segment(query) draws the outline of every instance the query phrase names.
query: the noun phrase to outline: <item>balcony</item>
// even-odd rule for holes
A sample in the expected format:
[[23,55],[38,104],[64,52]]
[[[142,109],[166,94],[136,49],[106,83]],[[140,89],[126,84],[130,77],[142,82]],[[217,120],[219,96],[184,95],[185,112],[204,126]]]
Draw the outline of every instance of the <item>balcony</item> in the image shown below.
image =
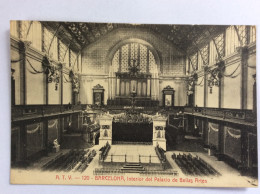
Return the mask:
[[45,117],[55,116],[63,114],[70,114],[80,112],[85,109],[85,105],[16,105],[11,107],[11,120],[14,121],[20,121],[24,120],[35,119]]

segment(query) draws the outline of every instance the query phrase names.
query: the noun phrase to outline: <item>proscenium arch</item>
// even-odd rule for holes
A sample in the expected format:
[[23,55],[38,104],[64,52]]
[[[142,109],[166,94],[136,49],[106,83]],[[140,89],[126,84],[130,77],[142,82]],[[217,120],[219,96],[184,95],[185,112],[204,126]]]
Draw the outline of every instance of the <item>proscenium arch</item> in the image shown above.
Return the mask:
[[136,43],[141,44],[145,46],[151,51],[154,56],[157,67],[158,72],[160,72],[160,68],[162,64],[161,61],[161,59],[154,47],[149,43],[148,42],[141,39],[135,38],[128,38],[130,39],[126,39],[119,42],[113,47],[111,49],[106,58],[106,62],[107,60],[109,63],[109,68],[112,64],[112,61],[114,56],[118,49],[126,44],[131,43]]

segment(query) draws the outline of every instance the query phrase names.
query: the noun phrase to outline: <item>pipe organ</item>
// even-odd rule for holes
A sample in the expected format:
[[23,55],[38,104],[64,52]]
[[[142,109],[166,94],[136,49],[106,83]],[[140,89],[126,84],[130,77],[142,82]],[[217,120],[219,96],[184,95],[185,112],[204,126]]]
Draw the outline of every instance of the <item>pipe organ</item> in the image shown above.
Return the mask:
[[138,105],[143,106],[152,106],[157,105],[159,96],[159,84],[158,73],[156,77],[156,75],[147,73],[148,74],[139,74],[136,76],[131,76],[131,74],[127,73],[122,73],[116,72],[118,73],[114,73],[114,78],[113,76],[109,77],[109,85],[108,90],[109,88],[108,95],[109,93],[108,100],[108,104],[111,105],[127,105],[125,106],[131,105],[131,100],[132,96],[131,95],[132,93],[136,93],[136,97],[135,98],[137,102]]
[[154,106],[159,104],[159,80],[157,67],[154,56],[151,50],[147,47],[141,44],[137,43],[131,43],[121,46],[117,52],[116,52],[112,61],[112,64],[109,69],[108,86],[108,105],[131,105],[132,95],[135,92],[135,99],[138,106]]

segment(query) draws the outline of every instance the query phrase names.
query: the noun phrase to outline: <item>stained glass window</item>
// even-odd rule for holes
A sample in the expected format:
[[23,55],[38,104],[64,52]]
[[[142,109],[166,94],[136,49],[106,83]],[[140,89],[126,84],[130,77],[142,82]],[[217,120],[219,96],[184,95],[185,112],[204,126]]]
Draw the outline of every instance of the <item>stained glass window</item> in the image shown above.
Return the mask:
[[26,40],[28,31],[30,26],[30,21],[21,21],[20,24],[20,29],[19,33],[20,39],[22,39]]
[[152,52],[149,50],[149,71],[152,72],[156,70],[156,63],[155,58]]
[[59,41],[59,61],[64,61],[64,58],[67,47],[62,41]]
[[141,64],[140,71],[142,72],[146,72],[147,58],[147,49],[148,51],[147,47],[146,47],[142,45],[140,45],[140,66]]
[[190,58],[190,63],[192,68],[190,69],[194,70],[197,70],[197,68],[198,56],[196,52],[195,54],[193,54]]
[[116,51],[114,55],[112,60],[112,64],[114,72],[118,72],[119,71],[124,72],[128,72],[129,70],[129,63],[132,67],[133,64],[138,65],[141,73],[145,73],[152,72],[157,68],[156,61],[154,55],[150,49],[146,46],[138,43],[129,43],[124,45]]
[[74,67],[74,66],[76,63],[76,59],[77,55],[74,51],[70,50],[70,66]]
[[247,37],[246,26],[242,25],[238,25],[240,26],[236,26],[238,31],[239,37],[240,40],[242,45],[239,46],[245,46],[247,43]]
[[121,57],[122,55],[121,60],[121,72],[128,72],[128,60],[129,56],[128,55],[129,46],[128,44],[123,46],[122,45]]
[[[207,43],[200,51],[200,54],[202,58],[203,64],[204,65],[208,65],[209,61],[209,49],[208,51],[209,48]],[[198,69],[202,68],[201,67],[200,63]]]
[[227,56],[235,52],[236,52],[236,48],[240,46],[240,45],[236,31],[234,26],[231,26],[226,29],[226,35],[225,52],[226,56]]
[[118,72],[119,66],[119,49],[115,54],[112,61],[113,66],[113,70],[114,72]]
[[225,56],[224,39],[224,33],[219,34],[216,38],[214,38],[218,51],[222,58],[223,57]]
[[253,42],[257,41],[256,40],[256,26],[250,26],[250,43]]

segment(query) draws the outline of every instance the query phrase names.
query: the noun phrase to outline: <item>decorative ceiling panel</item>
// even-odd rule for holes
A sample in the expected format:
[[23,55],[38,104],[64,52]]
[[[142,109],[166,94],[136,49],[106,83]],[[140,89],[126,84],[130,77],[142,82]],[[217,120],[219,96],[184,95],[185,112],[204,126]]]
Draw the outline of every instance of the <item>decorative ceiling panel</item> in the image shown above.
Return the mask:
[[61,25],[60,32],[64,29],[68,32],[64,33],[67,37],[65,41],[70,42],[71,39],[74,39],[72,46],[75,49],[81,49],[90,44],[96,41],[108,33],[116,29],[125,28],[135,28],[144,29],[152,32],[158,35],[171,42],[177,49],[186,54],[191,54],[197,51],[199,46],[200,47],[204,46],[210,38],[211,39],[216,35],[224,31],[228,26],[204,25],[168,25],[146,24],[126,24],[104,23],[95,23],[73,22],[44,22],[44,24],[50,27],[55,31],[55,28],[58,28],[59,25]]

